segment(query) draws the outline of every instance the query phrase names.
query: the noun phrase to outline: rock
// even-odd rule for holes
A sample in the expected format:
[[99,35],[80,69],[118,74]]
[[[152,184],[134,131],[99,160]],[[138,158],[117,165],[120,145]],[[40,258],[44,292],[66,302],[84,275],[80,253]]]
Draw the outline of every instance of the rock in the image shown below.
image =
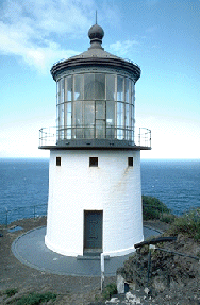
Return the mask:
[[167,284],[166,286],[166,280],[164,276],[155,276],[153,280],[153,285],[152,285],[155,290],[160,293],[161,292],[163,292],[166,288]]
[[150,290],[150,289],[146,287],[144,290],[147,295],[149,294]]
[[124,293],[124,279],[119,273],[117,276],[117,291],[119,294]]
[[110,302],[115,304],[119,303],[119,302],[118,298],[112,298],[110,301]]
[[142,304],[140,302],[140,298],[137,298],[136,295],[131,293],[132,292],[127,292],[126,297],[126,298],[128,302],[129,305],[129,303],[132,304]]

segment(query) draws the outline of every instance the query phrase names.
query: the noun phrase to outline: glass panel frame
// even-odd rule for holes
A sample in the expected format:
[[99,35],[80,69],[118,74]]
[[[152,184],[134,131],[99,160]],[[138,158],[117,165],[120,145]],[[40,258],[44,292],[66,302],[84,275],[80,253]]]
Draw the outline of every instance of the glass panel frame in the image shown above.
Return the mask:
[[105,73],[95,73],[95,100],[105,100]]
[[129,85],[129,79],[130,78],[126,77],[124,79],[124,101],[128,103],[129,103],[129,93],[130,91],[129,88],[130,90]]
[[83,96],[84,92],[83,87],[83,78],[84,74],[77,74],[75,75],[74,76],[74,86],[73,99],[74,101],[83,100]]
[[135,85],[133,80],[129,76],[122,73],[109,71],[104,73],[88,71],[65,76],[56,82],[56,123],[59,139],[84,138],[95,138],[120,139],[133,140],[134,118]]
[[105,120],[96,120],[96,138],[99,139],[105,138]]
[[119,75],[117,75],[117,101],[118,101],[122,102],[124,99],[124,95],[123,91],[124,92],[123,88],[124,86],[123,87],[124,80],[123,76]]
[[106,101],[111,100],[115,100],[116,98],[115,82],[115,74],[106,74]]
[[101,119],[105,120],[105,111],[106,113],[105,108],[105,101],[96,101],[96,120]]
[[83,118],[84,126],[83,124],[84,132],[84,138],[85,138],[89,139],[94,138],[94,134],[95,116],[95,102],[93,101],[87,101],[87,103],[85,102],[83,102],[84,111],[83,109],[84,116]]
[[85,73],[84,76],[84,100],[94,100],[95,98],[95,73]]
[[115,136],[115,127],[116,113],[115,115],[116,102],[114,101],[106,101],[106,138],[111,138],[112,140]]
[[66,77],[65,80],[65,99],[66,103],[68,101],[72,101],[72,94],[73,90],[72,85],[72,81],[73,77],[70,75]]

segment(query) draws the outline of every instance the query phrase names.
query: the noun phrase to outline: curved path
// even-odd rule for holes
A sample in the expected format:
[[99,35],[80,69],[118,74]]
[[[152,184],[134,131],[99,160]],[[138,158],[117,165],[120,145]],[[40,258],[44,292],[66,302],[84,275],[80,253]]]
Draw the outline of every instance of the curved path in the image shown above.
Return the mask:
[[[46,226],[44,227],[40,227],[24,234],[20,236],[13,242],[12,246],[12,250],[17,259],[22,263],[30,267],[38,270],[55,274],[67,275],[84,276],[101,276],[100,261],[99,257],[89,257],[85,258],[69,257],[56,253],[50,250],[46,247],[45,242]],[[116,270],[123,266],[123,262],[128,259],[131,254],[126,256],[111,257],[105,258],[105,276],[109,276],[116,275]],[[162,233],[147,227],[144,227],[144,234],[146,239],[152,236],[156,236]]]

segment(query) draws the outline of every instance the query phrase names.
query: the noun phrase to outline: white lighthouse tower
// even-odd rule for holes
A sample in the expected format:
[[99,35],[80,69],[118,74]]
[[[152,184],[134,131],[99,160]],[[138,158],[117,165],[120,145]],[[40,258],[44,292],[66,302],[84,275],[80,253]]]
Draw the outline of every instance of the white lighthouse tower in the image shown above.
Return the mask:
[[106,52],[101,46],[104,33],[100,25],[96,24],[89,29],[90,47],[86,52],[55,64],[50,71],[56,84],[56,117],[57,125],[54,132],[50,132],[44,129],[40,129],[40,149],[50,149],[49,180],[49,193],[47,227],[45,242],[48,248],[55,252],[68,256],[75,256],[102,253],[112,256],[123,255],[134,251],[134,244],[143,240],[143,225],[141,203],[140,164],[140,149],[146,150],[150,149],[150,131],[145,129],[145,143],[141,142],[141,137],[139,133],[139,143],[135,143],[134,128],[134,104],[135,84],[140,76],[140,68],[131,62]]

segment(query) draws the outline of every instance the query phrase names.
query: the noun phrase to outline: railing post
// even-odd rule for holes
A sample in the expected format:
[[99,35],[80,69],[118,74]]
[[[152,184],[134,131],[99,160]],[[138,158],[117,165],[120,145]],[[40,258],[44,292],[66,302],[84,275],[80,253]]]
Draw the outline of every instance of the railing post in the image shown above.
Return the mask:
[[140,128],[139,128],[138,141],[139,147],[140,145]]
[[151,146],[151,129],[150,131],[150,148]]
[[33,206],[34,210],[34,221],[35,219],[35,205]]
[[151,274],[151,269],[150,271],[151,267],[151,250],[152,252],[151,248],[151,244],[149,244],[149,248],[148,259],[148,263],[147,278],[147,284],[149,287],[149,282]]
[[6,207],[5,208],[6,213],[5,220],[5,225],[7,228],[7,224],[8,220],[7,215],[8,211]]
[[104,255],[105,254],[101,253],[101,292],[103,292],[104,286]]

